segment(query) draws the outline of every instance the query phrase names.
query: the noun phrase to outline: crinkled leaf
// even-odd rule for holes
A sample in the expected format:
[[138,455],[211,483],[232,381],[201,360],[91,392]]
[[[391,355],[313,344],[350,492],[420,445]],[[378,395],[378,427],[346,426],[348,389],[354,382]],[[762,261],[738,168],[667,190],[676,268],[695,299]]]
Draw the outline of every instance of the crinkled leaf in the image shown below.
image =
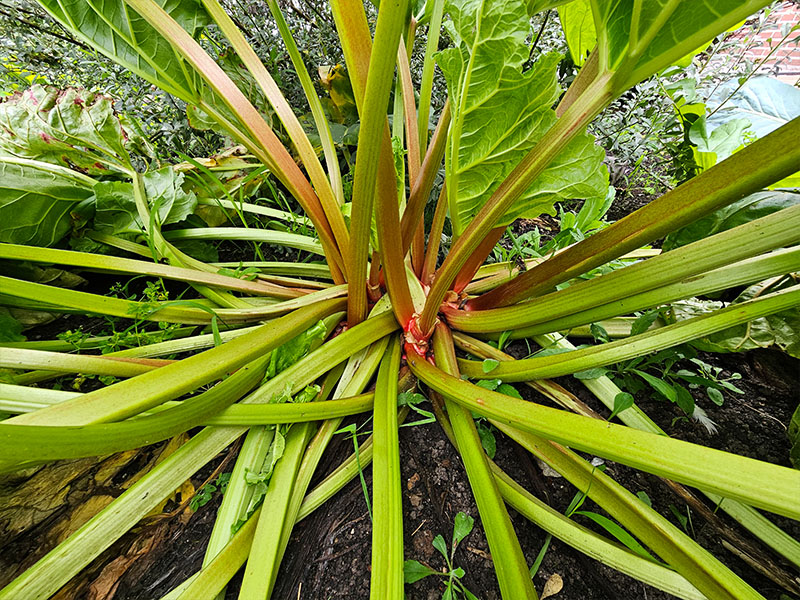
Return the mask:
[[36,163],[20,165],[5,161],[0,156],[0,242],[45,246],[51,246],[58,242],[69,232],[72,220],[70,211],[92,195],[91,187],[64,169],[44,163]]
[[431,568],[415,560],[406,560],[404,563],[404,583],[414,583],[430,575],[439,575],[439,573]]
[[[530,70],[522,71],[530,53],[526,42],[530,29],[526,6],[521,0],[490,2],[483,0],[448,0],[447,9],[452,19],[447,27],[456,45],[439,53],[436,58],[446,78],[452,109],[452,118],[445,157],[447,187],[451,221],[456,235],[460,235],[473,217],[509,173],[557,120],[552,106],[561,93],[555,76],[560,56],[552,53],[540,58]],[[607,174],[602,164],[604,154],[589,135],[581,134],[572,141],[509,210],[498,225],[505,224],[520,216],[537,216],[544,212],[553,213],[553,203],[559,199],[592,197],[606,194]]]
[[185,176],[181,173],[176,173],[172,167],[166,167],[155,171],[151,171],[142,176],[146,195],[152,210],[157,208],[158,222],[162,225],[174,224],[182,221],[194,212],[197,205],[197,198],[193,192],[185,192],[182,187]]
[[114,171],[109,165],[124,169],[129,168],[129,158],[125,146],[128,136],[113,109],[112,102],[109,97],[79,89],[70,88],[61,90],[34,85],[30,89],[13,94],[0,104],[0,153],[18,157],[38,160],[71,168],[90,174],[106,174]]
[[111,181],[97,182],[94,188],[96,199],[95,204],[96,208],[94,224],[97,230],[112,235],[116,235],[122,233],[141,232],[143,228],[134,201],[132,184],[128,182]]
[[[690,343],[700,350],[718,352],[740,352],[757,348],[766,348],[774,346],[795,357],[800,359],[800,306],[764,317],[713,334],[707,337],[695,340]],[[708,313],[723,307],[721,302],[692,299],[672,303],[672,317],[677,321]],[[735,299],[734,303],[746,301],[764,293],[766,284],[762,282],[749,287]]]
[[[164,38],[137,13],[122,0],[40,0],[40,4],[58,21],[83,41],[128,69],[161,88],[189,102],[198,97],[199,77],[188,67],[169,41]],[[202,28],[210,22],[209,17],[198,0],[153,0],[160,6],[192,36],[196,36]]]
[[594,48],[597,42],[592,12],[591,2],[587,0],[574,0],[559,7],[558,13],[573,62],[578,66],[582,66],[588,55]]
[[727,230],[800,203],[800,193],[787,191],[766,191],[755,193],[745,197],[670,234],[666,238],[663,245],[663,250],[669,250]]
[[730,80],[719,87],[715,93],[707,100],[708,111],[715,113],[708,118],[709,125],[718,127],[737,119],[749,120],[751,130],[757,139],[762,137],[800,115],[800,89],[774,78],[766,76],[758,76],[749,79],[737,90],[740,84],[737,79]]
[[[197,208],[197,199],[194,192],[185,192],[182,187],[185,175],[175,172],[170,166],[155,171],[149,172],[142,176],[146,196],[151,210],[156,210],[157,222],[161,225],[173,224],[185,220]],[[137,210],[133,193],[133,184],[126,182],[105,181],[97,183],[94,187],[96,199],[95,227],[100,231],[112,234],[139,232],[144,229]]]
[[24,341],[27,339],[21,333],[23,329],[23,325],[11,315],[8,309],[4,307],[0,307],[0,342],[13,342]]

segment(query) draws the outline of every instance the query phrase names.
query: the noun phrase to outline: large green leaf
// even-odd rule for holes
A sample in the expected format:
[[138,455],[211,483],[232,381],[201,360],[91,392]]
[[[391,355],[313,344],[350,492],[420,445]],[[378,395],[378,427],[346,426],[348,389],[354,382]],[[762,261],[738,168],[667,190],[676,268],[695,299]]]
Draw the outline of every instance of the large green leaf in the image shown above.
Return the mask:
[[[772,314],[695,340],[690,343],[703,351],[720,352],[741,352],[758,348],[775,347],[796,358],[800,358],[800,308],[795,307],[788,310]],[[724,307],[722,302],[692,299],[672,304],[672,317],[679,321],[709,313]],[[748,287],[732,303],[737,304],[760,296],[768,292],[775,280],[770,280]]]
[[[159,170],[149,172],[142,177],[148,202],[152,210],[156,210],[157,222],[161,225],[175,224],[185,219],[193,212],[197,205],[197,199],[193,191],[188,193],[181,188],[185,175],[176,173],[170,166]],[[133,194],[133,185],[128,182],[99,182],[94,187],[96,198],[95,228],[108,234],[140,233],[144,228],[139,216]]]
[[744,131],[750,126],[750,121],[743,118],[735,118],[711,129],[704,114],[691,125],[689,132],[689,139],[696,147],[696,152],[705,155],[705,159],[712,165],[726,159],[738,148],[742,147]]
[[[40,4],[54,17],[83,41],[138,75],[188,102],[198,97],[199,78],[174,49],[172,45],[122,0],[39,0]],[[154,0],[174,19],[193,36],[210,21],[199,0]]]
[[676,62],[719,34],[768,4],[767,0],[698,0],[694,1],[666,0],[591,0],[595,10],[595,24],[597,28],[600,51],[601,67],[621,71],[621,76],[615,84],[619,93],[647,77]]
[[574,64],[582,66],[588,55],[596,45],[597,41],[590,0],[574,0],[558,8],[558,14]]
[[91,180],[84,181],[77,175],[61,167],[33,161],[14,161],[0,156],[0,242],[45,246],[52,246],[67,234],[71,225],[70,211],[78,204],[92,195]]
[[[531,69],[522,71],[529,53],[526,43],[530,31],[525,4],[520,0],[487,1],[483,0],[452,0],[447,6],[452,21],[446,25],[457,47],[439,52],[437,59],[447,81],[453,114],[446,150],[446,177],[451,220],[455,234],[459,235],[505,177],[557,120],[552,105],[561,93],[555,77],[559,54],[549,54],[539,59]],[[603,152],[589,135],[581,134],[574,139],[510,209],[498,225],[505,224],[520,216],[537,216],[544,212],[552,212],[552,204],[562,198],[583,198],[606,194],[607,172],[602,166]]]
[[60,90],[36,85],[22,92],[17,92],[0,104],[0,154],[39,160],[68,167],[92,174],[105,174],[130,168],[126,144],[129,137],[113,109],[112,101],[109,97],[78,89]]
[[785,191],[765,191],[749,195],[674,232],[669,234],[664,241],[663,249],[668,250],[691,243],[709,236],[719,233],[800,203],[800,193]]
[[708,99],[707,106],[712,113],[708,118],[709,124],[717,127],[737,119],[745,119],[750,122],[752,131],[756,138],[760,138],[795,118],[800,117],[800,89],[774,78],[763,76],[750,78],[740,87],[739,81],[735,79],[725,83]]
[[572,0],[528,0],[527,5],[528,11],[531,16],[537,13],[554,8],[567,3]]

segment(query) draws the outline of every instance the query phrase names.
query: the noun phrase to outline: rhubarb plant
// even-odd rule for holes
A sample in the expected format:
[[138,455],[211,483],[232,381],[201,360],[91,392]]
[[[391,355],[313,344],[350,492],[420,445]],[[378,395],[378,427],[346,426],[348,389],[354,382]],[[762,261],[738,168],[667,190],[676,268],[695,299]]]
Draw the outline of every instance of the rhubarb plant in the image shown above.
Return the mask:
[[[278,86],[218,0],[39,0],[42,6],[81,41],[188,104],[191,115],[225,132],[242,150],[174,166],[154,164],[130,122],[113,113],[109,100],[34,87],[0,104],[0,259],[158,278],[191,285],[191,300],[142,302],[59,287],[5,274],[0,277],[0,303],[5,306],[0,366],[14,371],[2,391],[0,411],[15,415],[0,422],[0,473],[56,460],[99,455],[151,444],[202,426],[184,445],[0,591],[0,598],[48,598],[228,445],[244,437],[201,569],[166,598],[215,598],[244,565],[241,598],[270,597],[293,526],[374,462],[372,599],[403,599],[403,536],[398,425],[408,410],[396,401],[416,381],[432,395],[437,420],[458,448],[473,490],[504,599],[537,598],[507,505],[582,552],[680,598],[738,599],[763,597],[697,542],[573,451],[587,452],[699,489],[793,564],[800,565],[800,545],[759,513],[760,509],[798,520],[799,471],[670,438],[632,402],[618,403],[621,391],[605,376],[582,380],[623,424],[608,423],[573,400],[548,379],[617,364],[789,311],[800,303],[800,287],[787,275],[800,270],[800,206],[792,203],[661,253],[639,249],[794,174],[800,164],[800,119],[791,120],[643,208],[559,251],[516,265],[482,266],[510,221],[554,211],[556,201],[576,198],[606,208],[608,181],[602,154],[585,127],[627,89],[669,67],[767,4],[765,0],[703,2],[455,0],[381,2],[373,30],[361,1],[331,0],[360,127],[350,190],[324,108],[276,2],[268,3],[306,93],[320,144],[314,145]],[[564,518],[509,478],[484,452],[473,412],[519,443],[591,498],[661,561],[648,560]],[[87,339],[76,354],[67,342],[22,342],[11,321],[18,310],[83,313],[182,324],[173,339],[98,356]],[[781,281],[728,306],[713,306],[670,324],[576,349],[568,339],[574,329],[731,288],[777,279]],[[557,6],[561,15],[581,15],[580,31],[564,16],[574,55],[587,58],[566,91],[557,85],[558,56],[530,54],[530,15]],[[181,242],[230,239],[292,247],[323,257],[325,264],[264,261],[224,264],[184,253]],[[374,414],[374,434],[313,490],[310,479],[344,415]],[[62,373],[110,375],[120,379],[86,394],[49,389],[45,382]],[[528,338],[564,351],[517,360],[482,340]],[[244,190],[263,184],[295,203],[302,216],[244,200]],[[422,85],[415,90],[408,54],[427,23]],[[430,132],[431,80],[443,75],[449,98]],[[501,392],[521,381],[565,407],[557,409]],[[302,224],[312,236],[253,226],[262,217]],[[235,54],[248,76],[232,76],[217,48]],[[245,476],[270,472],[257,502]],[[62,249],[66,238],[91,240],[78,248],[106,249],[104,254]],[[454,237],[444,261],[438,259],[446,220]],[[446,181],[438,199],[431,194],[440,168]],[[453,47],[438,51],[442,25]],[[431,224],[422,218],[429,203],[435,207]],[[504,385],[475,385],[479,380],[503,380]]]

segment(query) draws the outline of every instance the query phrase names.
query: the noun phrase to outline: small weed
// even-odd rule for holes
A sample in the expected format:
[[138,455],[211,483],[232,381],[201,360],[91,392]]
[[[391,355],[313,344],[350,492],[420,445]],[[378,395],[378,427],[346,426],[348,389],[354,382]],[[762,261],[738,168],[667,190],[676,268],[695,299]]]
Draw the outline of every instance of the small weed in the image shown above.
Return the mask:
[[221,473],[214,482],[210,482],[199,489],[191,499],[189,506],[192,511],[196,511],[200,508],[208,503],[216,492],[224,494],[231,476],[231,472]]
[[440,572],[415,560],[406,560],[404,564],[404,582],[413,583],[431,575],[441,577],[446,580],[446,587],[441,600],[454,600],[459,597],[468,600],[478,600],[478,598],[467,589],[461,581],[465,574],[464,568],[453,566],[453,560],[456,549],[462,540],[472,531],[474,524],[474,519],[460,511],[455,518],[452,539],[449,550],[443,536],[437,534],[432,543],[433,547],[443,556],[447,566],[446,572]]

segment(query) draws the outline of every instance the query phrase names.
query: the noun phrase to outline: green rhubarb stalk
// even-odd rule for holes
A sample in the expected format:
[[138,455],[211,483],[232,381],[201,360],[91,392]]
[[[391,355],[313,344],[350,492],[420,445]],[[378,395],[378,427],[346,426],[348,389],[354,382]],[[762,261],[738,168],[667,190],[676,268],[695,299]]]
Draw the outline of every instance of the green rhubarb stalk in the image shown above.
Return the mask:
[[164,238],[170,241],[177,240],[231,240],[260,242],[289,247],[319,255],[325,255],[325,251],[319,241],[311,237],[287,232],[265,229],[259,229],[236,227],[206,227],[190,229],[172,230],[164,232]]
[[434,55],[438,50],[439,41],[444,9],[445,0],[433,0],[433,7],[428,29],[419,96],[418,122],[419,142],[420,151],[424,154],[427,148],[428,141],[429,123],[434,71],[435,67]]
[[[367,279],[367,263],[376,184],[392,189],[392,197],[395,197],[395,181],[382,181],[385,177],[378,178],[379,162],[392,161],[386,143],[388,136],[386,109],[391,90],[396,54],[402,31],[407,22],[408,0],[399,0],[385,5],[378,15],[374,41],[370,54],[362,104],[359,108],[360,124],[358,146],[353,185],[350,252],[347,258],[349,281],[348,321],[353,325],[361,321],[367,316],[367,297],[364,283]],[[404,277],[402,283],[398,278],[397,282],[400,286],[405,283]],[[357,70],[350,77],[361,75]],[[382,189],[382,195],[386,195],[386,189]]]
[[[570,335],[579,335],[575,328],[581,325],[600,322],[608,318],[626,314],[686,298],[708,294],[738,286],[752,283],[800,269],[800,248],[794,247],[777,250],[763,255],[748,259],[651,290],[541,323],[513,330],[510,337],[515,339],[570,329]],[[612,321],[607,331],[611,337],[624,337],[630,334],[631,319],[624,328],[623,321],[617,321],[617,329]],[[466,323],[464,329],[472,329],[472,324]],[[457,319],[459,329],[465,321]]]
[[48,461],[95,456],[128,450],[156,443],[200,425],[206,420],[243,396],[261,380],[269,357],[257,359],[238,370],[232,375],[209,390],[191,399],[182,401],[175,407],[136,419],[115,423],[102,423],[84,426],[52,425],[32,425],[16,424],[9,421],[0,422],[0,455],[4,456],[0,470],[7,472],[15,470],[22,461]]
[[575,522],[552,508],[531,494],[512,479],[494,463],[489,462],[497,485],[507,503],[530,521],[534,523],[550,534],[586,555],[629,576],[684,600],[705,600],[706,596],[700,592],[680,574],[661,564],[642,557]]
[[0,259],[23,260],[33,262],[53,263],[102,271],[159,277],[172,280],[203,284],[255,295],[263,295],[284,298],[294,298],[303,293],[258,281],[248,281],[224,275],[213,274],[191,269],[137,260],[50,248],[35,247],[12,244],[0,244]]
[[124,358],[105,356],[80,355],[19,348],[14,349],[0,348],[0,368],[15,369],[39,369],[61,373],[76,373],[122,377],[133,377],[173,363],[175,361],[168,360]]
[[[457,448],[461,455],[476,502],[492,556],[502,596],[506,598],[534,599],[538,598],[529,573],[528,567],[501,496],[488,465],[488,458],[485,454],[471,414],[468,410],[445,396],[445,401]],[[454,378],[459,375],[451,336],[445,326],[440,324],[436,328],[433,343],[437,366]]]
[[26,424],[82,425],[123,419],[190,392],[200,386],[222,377],[231,371],[265,354],[291,339],[321,319],[339,310],[345,304],[339,300],[329,300],[306,308],[266,324],[249,333],[216,347],[132,379],[126,380],[34,413],[14,417],[10,422]]
[[329,180],[337,201],[341,206],[344,202],[341,174],[338,159],[329,124],[319,97],[289,28],[277,3],[273,0],[268,0],[268,5],[276,23],[308,102],[320,140],[325,157]]
[[[492,309],[485,311],[466,311],[459,319],[458,311],[447,310],[448,321],[460,328],[465,320],[475,321],[470,328],[474,332],[476,326],[492,331],[501,331],[508,328],[508,322],[514,323],[516,327],[525,327],[576,313],[664,286],[680,282],[687,278],[705,274],[709,271],[800,241],[800,204],[780,211],[644,261],[546,295],[516,306]],[[795,254],[784,263],[788,266],[796,264]]]
[[[795,501],[800,479],[800,472],[782,467],[661,436],[535,404],[484,389],[440,371],[412,352],[407,352],[410,369],[428,386],[477,413],[529,433],[692,486],[696,486],[795,519],[800,518],[800,508]],[[497,369],[506,364],[501,362]]]
[[218,198],[198,198],[198,204],[208,206],[218,206],[225,209],[240,211],[264,216],[285,221],[291,224],[301,225],[305,227],[313,227],[313,223],[304,215],[250,203]]
[[499,378],[505,381],[522,381],[562,376],[591,368],[613,364],[706,336],[721,330],[796,306],[800,300],[800,286],[794,286],[748,301],[731,305],[725,308],[625,339],[560,354],[501,363],[492,371],[485,371],[481,362],[460,360],[459,364],[461,371],[469,377],[478,379]]
[[[201,425],[228,426],[258,426],[320,420],[347,416],[369,411],[373,405],[373,394],[367,393],[328,401],[323,405],[319,403],[252,404],[234,404],[201,421]],[[5,384],[0,384],[0,412],[15,414],[31,412],[82,395],[82,393]],[[181,402],[170,401],[139,414],[143,417],[180,406]],[[91,431],[93,426],[84,426],[84,430]]]
[[401,355],[401,344],[395,336],[384,355],[378,375],[376,386],[373,425],[373,521],[370,596],[371,600],[404,600],[403,576],[403,538],[402,497],[397,412],[398,377]]
[[[722,497],[717,494],[704,491],[700,485],[700,490],[715,504],[770,547],[795,565],[800,567],[800,541],[795,539],[751,507],[731,499]],[[614,399],[622,391],[607,375],[591,379],[582,379],[581,383],[595,395],[610,410],[614,409]],[[619,419],[629,427],[662,435],[667,434],[638,407],[634,405],[618,413]],[[571,350],[575,347],[564,337],[556,335],[536,336],[535,341],[540,344]]]
[[244,576],[238,598],[245,600],[260,598],[269,598],[274,585],[280,563],[280,534],[285,521],[289,518],[289,507],[298,471],[307,445],[317,426],[312,423],[305,423],[291,428],[286,437],[286,445],[283,455],[276,465],[264,499],[244,572]]
[[501,423],[496,423],[500,429],[540,459],[544,461],[606,510],[645,545],[651,549],[707,597],[716,600],[764,600],[762,596],[731,571],[715,557],[668,520],[601,471],[568,449],[529,433],[523,433]]

